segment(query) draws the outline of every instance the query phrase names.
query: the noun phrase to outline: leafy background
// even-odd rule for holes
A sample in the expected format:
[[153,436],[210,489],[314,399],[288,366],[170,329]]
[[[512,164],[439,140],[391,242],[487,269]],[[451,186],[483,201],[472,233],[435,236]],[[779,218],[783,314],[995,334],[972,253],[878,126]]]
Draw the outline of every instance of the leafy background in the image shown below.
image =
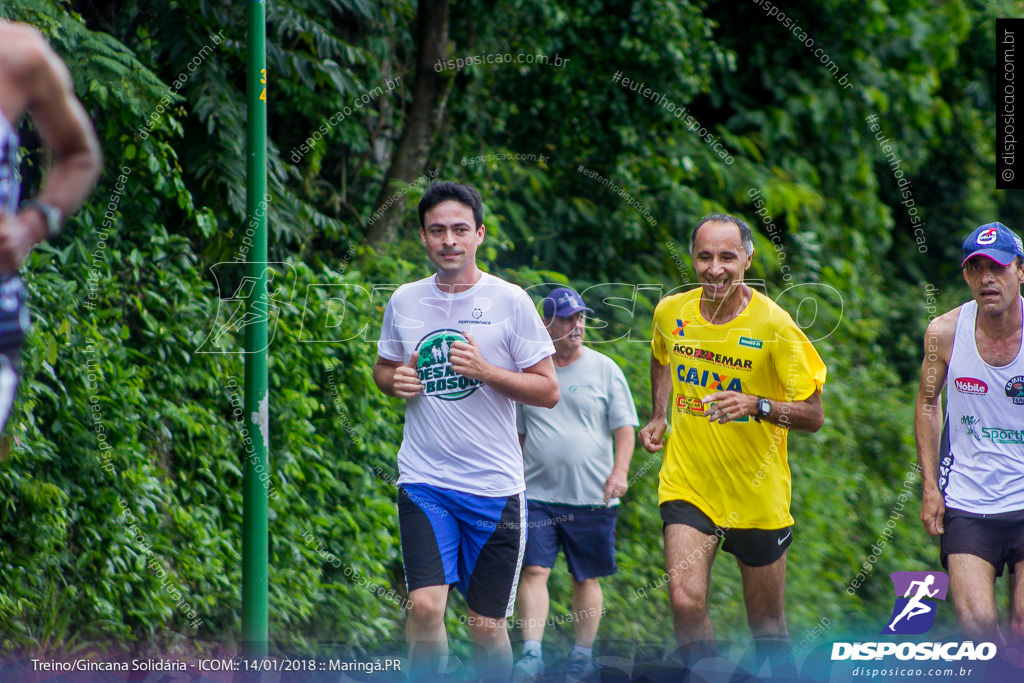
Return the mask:
[[[905,508],[897,499],[915,461],[911,412],[927,317],[966,299],[955,258],[964,233],[991,219],[1022,229],[1023,194],[994,190],[994,20],[1015,12],[1014,2],[799,0],[784,8],[854,84],[844,89],[803,43],[755,2],[672,0],[486,3],[279,0],[268,8],[271,258],[277,262],[270,356],[271,408],[271,635],[278,652],[343,647],[358,653],[400,648],[402,579],[393,483],[404,408],[372,385],[373,337],[390,288],[428,272],[416,234],[415,206],[423,185],[393,184],[430,173],[478,185],[487,203],[486,269],[543,295],[550,283],[570,283],[585,293],[605,327],[591,329],[591,341],[625,368],[643,419],[648,411],[649,317],[660,295],[695,280],[685,253],[690,225],[712,210],[742,214],[757,231],[753,278],[802,322],[829,367],[823,430],[791,438],[797,542],[790,551],[787,603],[792,638],[804,652],[845,633],[875,633],[892,606],[889,571],[937,569],[937,548],[917,523],[918,484]],[[203,0],[81,2],[23,0],[0,5],[0,16],[36,25],[66,61],[103,144],[106,166],[100,185],[57,243],[38,247],[25,268],[35,325],[24,355],[24,377],[0,473],[0,648],[6,652],[54,653],[112,648],[138,653],[192,653],[234,648],[240,631],[241,438],[232,411],[243,368],[233,295],[242,271],[233,262],[245,231],[245,4]],[[660,458],[638,450],[618,529],[619,573],[605,582],[601,648],[669,644],[671,626],[665,589],[637,590],[658,583],[663,568],[655,483]],[[484,64],[434,72],[426,94],[417,88],[418,17],[443,34],[441,49],[451,59],[496,53],[560,55],[564,64]],[[737,568],[722,556],[712,576],[712,617],[722,637],[742,642],[746,634]],[[922,252],[888,163],[865,119],[873,114],[894,146],[925,222]],[[615,72],[646,85],[695,117],[733,156],[729,165],[665,108],[612,81]],[[553,647],[571,645],[568,576],[558,568],[551,578]],[[21,125],[25,196],[31,196],[48,161],[30,121]],[[400,186],[395,237],[371,230],[370,215]],[[890,518],[895,534],[852,597],[847,591]],[[749,196],[756,188],[783,236],[781,261]],[[345,106],[353,109],[296,163],[290,153]],[[582,166],[611,179],[655,220],[577,169]],[[458,603],[447,614],[457,653],[467,653]],[[402,84],[360,107],[353,102],[389,80]],[[109,238],[97,235],[110,201],[119,205]],[[216,34],[222,38],[193,72],[186,68]],[[92,415],[96,414],[110,448],[107,469]],[[427,124],[413,114],[427,97],[434,105]],[[421,151],[412,163],[397,163],[406,143]],[[926,283],[937,289],[936,310],[927,309]],[[127,184],[115,201],[114,185],[127,168]]]

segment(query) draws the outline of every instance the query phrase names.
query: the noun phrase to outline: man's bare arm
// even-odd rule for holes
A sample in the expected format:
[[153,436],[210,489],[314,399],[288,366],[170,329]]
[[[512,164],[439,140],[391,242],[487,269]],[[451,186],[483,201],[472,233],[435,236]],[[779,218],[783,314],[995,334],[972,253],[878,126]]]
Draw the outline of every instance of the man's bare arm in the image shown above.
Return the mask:
[[26,85],[29,94],[27,108],[38,128],[45,144],[54,153],[54,164],[48,173],[37,199],[60,209],[66,218],[80,207],[95,185],[101,171],[101,153],[96,135],[83,107],[74,93],[72,80],[68,69],[39,35],[38,56],[26,64]]
[[932,536],[944,533],[943,518],[945,510],[943,497],[938,488],[939,450],[943,419],[941,392],[946,382],[956,323],[959,312],[958,308],[933,320],[926,330],[924,344],[924,358],[922,363],[919,390],[916,398],[914,419],[915,441],[922,482],[922,501],[921,520],[927,532]]
[[613,430],[614,460],[613,469],[604,485],[604,502],[607,503],[611,498],[623,496],[628,489],[628,472],[636,441],[635,431],[633,425],[626,425]]
[[[31,114],[45,144],[53,153],[54,163],[36,200],[57,208],[64,219],[79,208],[93,188],[100,173],[101,159],[98,141],[83,108],[73,93],[70,73],[39,32],[32,27],[0,21],[0,63],[3,67],[0,80],[4,85],[4,113],[14,125],[26,110]],[[11,272],[19,267],[35,244],[49,235],[46,218],[37,209],[27,209],[15,215],[0,214],[0,272]]]
[[650,361],[650,373],[652,404],[650,421],[640,432],[641,442],[645,449],[652,453],[663,448],[665,444],[664,435],[667,429],[667,414],[668,404],[672,388],[672,382],[670,364],[663,365],[652,355]]
[[[769,422],[792,430],[814,432],[818,431],[823,424],[824,417],[820,391],[815,391],[811,396],[804,400],[789,402],[769,398],[772,408],[765,420]],[[747,416],[756,416],[759,396],[733,391],[724,391],[710,394],[702,398],[706,405],[714,404],[707,412],[711,420],[722,424]]]

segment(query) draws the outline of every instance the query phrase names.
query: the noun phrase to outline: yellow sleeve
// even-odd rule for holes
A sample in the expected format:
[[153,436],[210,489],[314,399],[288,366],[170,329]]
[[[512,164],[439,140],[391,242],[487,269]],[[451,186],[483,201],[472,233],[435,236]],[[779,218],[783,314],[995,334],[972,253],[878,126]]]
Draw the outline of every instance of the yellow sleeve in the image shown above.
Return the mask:
[[817,351],[800,328],[787,314],[784,324],[776,330],[774,361],[777,375],[783,386],[788,401],[799,401],[807,399],[817,391],[821,390],[826,380],[827,370]]
[[665,343],[665,337],[662,331],[662,324],[661,318],[664,318],[665,305],[669,298],[660,301],[654,312],[652,326],[652,338],[651,342],[652,352],[652,356],[662,365],[669,363],[669,353]]

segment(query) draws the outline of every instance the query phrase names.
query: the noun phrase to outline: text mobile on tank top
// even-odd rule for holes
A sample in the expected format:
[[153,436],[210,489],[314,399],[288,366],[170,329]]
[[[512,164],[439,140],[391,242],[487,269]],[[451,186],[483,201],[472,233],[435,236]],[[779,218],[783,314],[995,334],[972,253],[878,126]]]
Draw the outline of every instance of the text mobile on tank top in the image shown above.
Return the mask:
[[[982,514],[994,514],[1024,509],[1024,342],[1011,364],[996,368],[985,362],[978,352],[975,335],[977,303],[971,300],[963,305],[958,317],[948,371],[946,425],[949,441],[949,452],[943,453],[944,495],[946,507]],[[1024,305],[1024,299],[1019,299],[1019,305]]]

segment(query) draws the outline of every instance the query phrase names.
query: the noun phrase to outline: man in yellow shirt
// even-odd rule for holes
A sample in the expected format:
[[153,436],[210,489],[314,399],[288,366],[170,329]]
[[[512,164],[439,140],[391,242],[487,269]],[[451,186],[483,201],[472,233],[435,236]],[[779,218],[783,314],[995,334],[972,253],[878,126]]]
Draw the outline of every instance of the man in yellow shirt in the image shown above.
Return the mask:
[[759,661],[784,659],[790,651],[784,609],[786,550],[792,541],[791,480],[786,446],[788,430],[818,431],[824,421],[820,394],[827,370],[811,343],[783,308],[742,282],[753,255],[752,234],[744,221],[723,213],[704,217],[691,233],[690,249],[700,288],[664,298],[654,312],[651,367],[652,419],[639,433],[644,447],[652,453],[666,446],[667,414],[671,409],[671,426],[660,476],[659,504],[664,525],[666,567],[676,637],[685,663],[715,654],[715,633],[707,609],[709,577],[718,546],[736,556],[741,574],[747,615]]

